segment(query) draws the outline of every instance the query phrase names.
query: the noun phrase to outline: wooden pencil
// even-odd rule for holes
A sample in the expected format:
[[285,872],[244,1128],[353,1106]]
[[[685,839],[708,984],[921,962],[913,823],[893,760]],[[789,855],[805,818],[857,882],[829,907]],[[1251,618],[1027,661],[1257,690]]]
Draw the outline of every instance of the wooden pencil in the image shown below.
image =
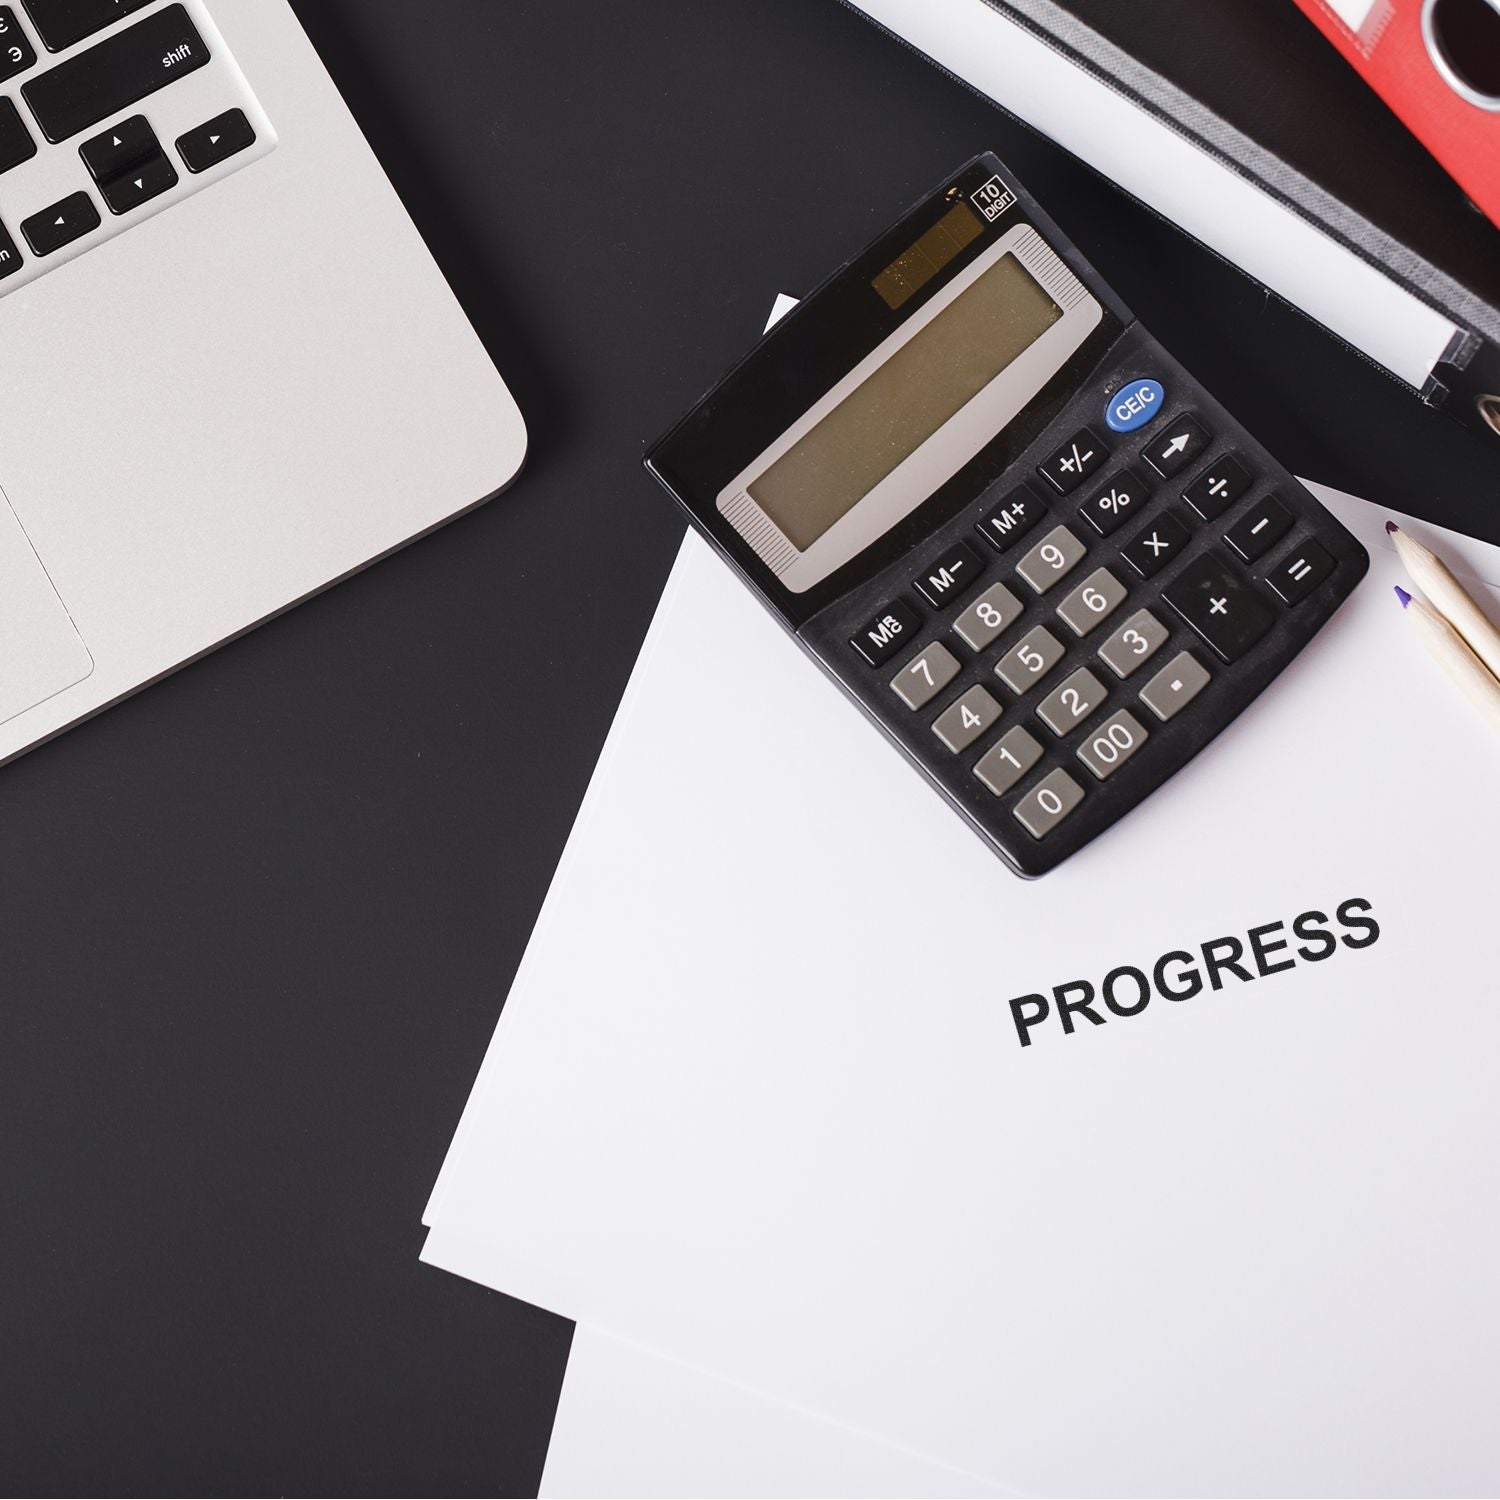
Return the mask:
[[1495,677],[1500,680],[1500,631],[1439,557],[1393,522],[1386,522],[1386,528],[1408,573],[1434,610],[1446,618]]
[[1493,728],[1500,732],[1500,684],[1451,623],[1443,616],[1402,588],[1396,587],[1396,594],[1426,648],[1470,701],[1488,720]]

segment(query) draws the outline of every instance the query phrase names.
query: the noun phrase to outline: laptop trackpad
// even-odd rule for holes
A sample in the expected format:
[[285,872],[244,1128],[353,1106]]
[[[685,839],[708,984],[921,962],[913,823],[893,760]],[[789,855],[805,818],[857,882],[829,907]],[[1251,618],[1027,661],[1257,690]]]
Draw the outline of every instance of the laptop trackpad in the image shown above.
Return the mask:
[[7,500],[0,494],[0,724],[90,676],[94,663]]

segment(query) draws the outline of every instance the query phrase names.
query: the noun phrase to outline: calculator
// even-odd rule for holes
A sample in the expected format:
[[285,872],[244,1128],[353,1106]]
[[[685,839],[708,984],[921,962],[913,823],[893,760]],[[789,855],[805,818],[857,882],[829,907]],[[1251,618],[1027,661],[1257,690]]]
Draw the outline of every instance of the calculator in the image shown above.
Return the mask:
[[798,305],[647,454],[646,466],[803,648],[1016,873],[1040,876],[1101,834],[1208,746],[1310,642],[1369,568],[1361,545],[1161,346],[997,158],[979,155]]

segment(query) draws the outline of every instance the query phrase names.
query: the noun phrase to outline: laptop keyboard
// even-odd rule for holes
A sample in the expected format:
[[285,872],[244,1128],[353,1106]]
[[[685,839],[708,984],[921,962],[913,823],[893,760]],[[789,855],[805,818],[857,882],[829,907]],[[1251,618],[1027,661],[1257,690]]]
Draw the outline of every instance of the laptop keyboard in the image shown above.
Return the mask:
[[0,297],[262,155],[275,145],[274,134],[201,0],[22,0],[0,6]]

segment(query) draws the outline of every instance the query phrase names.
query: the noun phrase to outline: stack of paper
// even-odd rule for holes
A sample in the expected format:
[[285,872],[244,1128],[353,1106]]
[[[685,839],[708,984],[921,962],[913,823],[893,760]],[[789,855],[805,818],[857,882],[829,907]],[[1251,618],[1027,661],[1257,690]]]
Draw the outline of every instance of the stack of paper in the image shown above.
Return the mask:
[[[1041,882],[1014,879],[824,679],[706,547],[690,537],[678,562],[429,1208],[426,1259],[795,1408],[1016,1491],[1101,1493],[1492,1492],[1500,1483],[1496,1404],[1500,1008],[1486,862],[1500,841],[1496,743],[1422,653],[1390,591],[1401,576],[1376,514],[1354,500],[1319,492],[1372,551],[1372,576],[1305,654],[1225,735],[1132,816]],[[1066,1031],[1056,990],[1129,970],[1152,981],[1144,1006],[1127,976]],[[1444,534],[1437,544],[1493,585],[1500,551]],[[1023,1044],[1012,1001],[1035,994],[1050,1007]]]

